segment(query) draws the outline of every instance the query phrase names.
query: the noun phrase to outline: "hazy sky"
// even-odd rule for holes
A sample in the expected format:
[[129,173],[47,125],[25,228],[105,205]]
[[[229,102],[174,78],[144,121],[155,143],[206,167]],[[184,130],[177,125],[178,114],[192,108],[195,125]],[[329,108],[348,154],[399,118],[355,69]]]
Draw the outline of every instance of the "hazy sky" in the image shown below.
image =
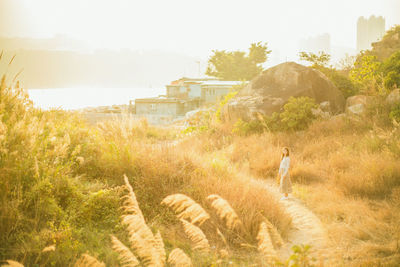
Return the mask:
[[0,0],[0,35],[9,36],[50,37],[56,34],[62,34],[72,38],[84,40],[92,47],[146,49],[163,49],[200,57],[207,57],[212,49],[246,49],[252,41],[267,41],[273,49],[278,48],[282,51],[288,51],[297,46],[299,39],[324,33],[330,33],[332,45],[355,48],[356,36],[356,22],[359,16],[381,15],[386,18],[386,29],[395,24],[400,24],[400,0],[263,0],[158,0],[46,0]]

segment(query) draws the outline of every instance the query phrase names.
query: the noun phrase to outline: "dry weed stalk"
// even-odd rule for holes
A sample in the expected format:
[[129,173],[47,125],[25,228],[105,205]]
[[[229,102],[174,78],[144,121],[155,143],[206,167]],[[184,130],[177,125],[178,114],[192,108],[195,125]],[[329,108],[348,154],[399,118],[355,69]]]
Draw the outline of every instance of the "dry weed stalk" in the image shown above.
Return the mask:
[[130,250],[130,249],[125,246],[122,242],[118,240],[115,236],[111,235],[112,245],[112,249],[116,252],[118,253],[118,258],[120,262],[122,267],[134,267],[140,265],[140,263],[138,259],[133,254]]
[[267,262],[272,263],[277,260],[277,254],[274,248],[268,231],[268,227],[266,223],[265,222],[261,222],[259,231],[257,236],[258,244],[258,251],[260,252]]
[[220,218],[222,220],[224,220],[228,229],[232,230],[242,225],[241,221],[236,213],[227,201],[218,195],[214,194],[208,196],[207,199],[211,201],[211,206],[215,209],[217,214]]
[[225,237],[219,229],[218,227],[216,230],[218,237],[219,235],[221,239],[228,248],[228,243]]
[[183,226],[185,234],[186,234],[188,238],[192,241],[193,245],[193,249],[205,252],[209,252],[210,248],[209,242],[202,230],[198,227],[194,225],[183,219],[180,220]]
[[5,261],[8,263],[6,265],[2,265],[2,266],[7,267],[24,267],[24,265],[16,261],[10,260]]
[[209,214],[197,203],[189,197],[183,194],[175,194],[165,197],[161,203],[173,209],[179,219],[185,219],[189,220],[192,224],[196,224],[200,225],[204,223],[208,219],[210,218]]
[[170,252],[168,259],[168,264],[178,267],[189,267],[193,266],[191,260],[181,249],[177,248],[176,248]]
[[93,257],[88,254],[85,253],[81,255],[81,256],[75,264],[74,267],[105,267],[105,265],[104,263],[99,261],[94,257]]

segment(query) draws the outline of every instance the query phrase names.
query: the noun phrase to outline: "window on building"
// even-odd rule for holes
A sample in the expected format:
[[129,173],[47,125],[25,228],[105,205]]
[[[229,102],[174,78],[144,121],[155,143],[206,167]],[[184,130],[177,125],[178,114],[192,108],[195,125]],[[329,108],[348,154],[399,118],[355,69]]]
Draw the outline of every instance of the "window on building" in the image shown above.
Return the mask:
[[150,109],[152,110],[156,110],[156,104],[150,104]]

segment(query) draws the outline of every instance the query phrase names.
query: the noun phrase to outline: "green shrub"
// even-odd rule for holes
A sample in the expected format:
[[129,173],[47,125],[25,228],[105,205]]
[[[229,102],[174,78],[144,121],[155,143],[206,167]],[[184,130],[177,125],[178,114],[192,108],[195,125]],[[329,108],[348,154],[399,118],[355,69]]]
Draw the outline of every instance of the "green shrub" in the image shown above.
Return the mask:
[[334,68],[320,67],[321,66],[315,68],[317,69],[326,75],[333,83],[343,94],[345,98],[355,95],[358,93],[358,89],[350,79],[339,71]]
[[396,122],[400,123],[400,104],[399,104],[395,105],[395,106],[391,108],[391,110],[389,114],[389,116],[392,120],[396,120]]
[[312,108],[317,108],[317,106],[314,99],[307,97],[290,97],[288,101],[284,106],[284,111],[280,115],[280,119],[283,125],[286,130],[302,130],[306,129],[309,125],[315,118],[312,112]]
[[233,134],[242,135],[247,135],[256,133],[260,133],[264,131],[265,130],[265,126],[258,120],[253,120],[248,122],[241,120],[243,119],[238,119],[240,120],[237,120],[233,127],[232,132]]

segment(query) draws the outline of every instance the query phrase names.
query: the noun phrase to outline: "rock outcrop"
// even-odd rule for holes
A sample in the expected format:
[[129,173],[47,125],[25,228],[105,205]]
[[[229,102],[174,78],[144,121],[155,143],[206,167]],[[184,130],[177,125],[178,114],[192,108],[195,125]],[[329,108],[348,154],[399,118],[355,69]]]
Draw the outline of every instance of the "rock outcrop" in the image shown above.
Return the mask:
[[348,97],[346,100],[346,109],[345,107],[346,114],[351,115],[360,115],[364,114],[366,110],[366,106],[368,105],[371,100],[371,97],[364,95],[356,95],[354,96]]
[[254,118],[256,113],[260,113],[266,115],[270,115],[281,110],[283,106],[291,96],[296,97],[305,96],[314,98],[317,103],[329,102],[323,104],[324,107],[329,108],[332,113],[338,113],[343,111],[345,106],[345,100],[343,95],[325,75],[318,71],[293,62],[287,62],[268,69],[255,78],[234,98],[227,103],[224,108],[224,117],[228,120],[235,120],[239,118],[246,120]]

